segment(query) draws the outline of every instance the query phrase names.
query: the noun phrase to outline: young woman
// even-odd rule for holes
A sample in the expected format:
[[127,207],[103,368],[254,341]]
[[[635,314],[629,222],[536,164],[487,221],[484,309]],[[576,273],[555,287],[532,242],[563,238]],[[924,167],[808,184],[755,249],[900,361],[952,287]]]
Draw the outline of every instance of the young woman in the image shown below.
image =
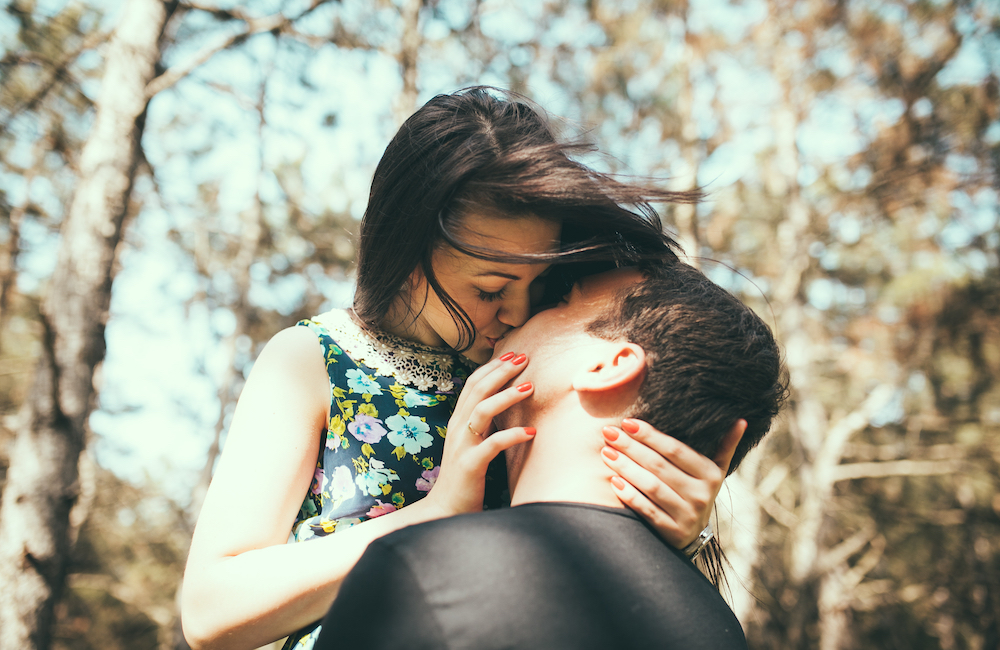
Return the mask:
[[[353,311],[332,311],[278,333],[262,351],[243,389],[222,455],[197,523],[184,580],[181,604],[185,635],[193,648],[254,648],[291,634],[285,648],[310,648],[340,583],[371,541],[403,526],[470,511],[503,501],[504,471],[486,473],[488,464],[506,448],[531,439],[533,431],[520,427],[492,432],[492,418],[514,403],[531,397],[534,387],[515,378],[531,360],[516,354],[489,361],[496,341],[527,320],[532,305],[561,294],[579,272],[674,255],[648,200],[689,200],[694,197],[621,183],[585,167],[568,156],[580,147],[559,143],[539,113],[526,103],[496,90],[479,87],[433,98],[401,127],[378,165],[360,235],[357,290]],[[642,424],[628,421],[622,458],[614,468],[625,481],[617,494],[679,548],[695,539],[705,524],[726,470]],[[371,612],[371,625],[391,625],[392,612]]]

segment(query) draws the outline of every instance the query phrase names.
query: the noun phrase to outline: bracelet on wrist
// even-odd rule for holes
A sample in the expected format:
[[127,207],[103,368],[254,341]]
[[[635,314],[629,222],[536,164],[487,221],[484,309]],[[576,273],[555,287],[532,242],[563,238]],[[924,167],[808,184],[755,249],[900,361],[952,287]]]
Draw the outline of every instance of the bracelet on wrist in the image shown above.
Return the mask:
[[704,549],[714,536],[711,524],[710,522],[699,534],[697,538],[691,543],[681,550],[690,560],[694,560]]

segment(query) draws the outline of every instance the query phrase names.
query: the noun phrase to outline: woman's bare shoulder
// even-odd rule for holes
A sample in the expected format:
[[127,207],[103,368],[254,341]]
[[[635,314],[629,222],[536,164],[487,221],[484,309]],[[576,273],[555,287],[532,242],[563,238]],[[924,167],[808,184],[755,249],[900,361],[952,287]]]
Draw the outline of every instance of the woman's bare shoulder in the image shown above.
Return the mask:
[[[321,365],[324,357],[321,343],[316,331],[309,327],[297,324],[279,331],[266,343],[255,363],[255,367],[263,363],[266,367],[279,366],[284,366],[301,371],[305,368],[299,364]],[[327,314],[316,318],[313,322],[322,322],[318,320]]]
[[278,332],[267,342],[255,361],[242,391],[241,402],[244,396],[254,401],[263,400],[282,410],[288,410],[275,402],[276,398],[287,406],[294,404],[300,408],[306,403],[325,413],[329,399],[329,383],[323,349],[316,334],[307,327],[291,326]]
[[299,325],[294,325],[278,331],[265,345],[260,356],[269,355],[313,355],[322,353],[316,333],[309,328]]

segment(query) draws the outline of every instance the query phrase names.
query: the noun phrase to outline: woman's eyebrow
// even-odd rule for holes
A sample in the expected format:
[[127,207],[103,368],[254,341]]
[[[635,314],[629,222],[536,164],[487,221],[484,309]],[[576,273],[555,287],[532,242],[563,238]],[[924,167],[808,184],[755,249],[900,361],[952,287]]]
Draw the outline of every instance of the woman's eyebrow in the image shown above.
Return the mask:
[[497,271],[486,271],[474,275],[474,277],[480,277],[493,276],[500,277],[516,281],[521,279],[520,276],[514,274]]

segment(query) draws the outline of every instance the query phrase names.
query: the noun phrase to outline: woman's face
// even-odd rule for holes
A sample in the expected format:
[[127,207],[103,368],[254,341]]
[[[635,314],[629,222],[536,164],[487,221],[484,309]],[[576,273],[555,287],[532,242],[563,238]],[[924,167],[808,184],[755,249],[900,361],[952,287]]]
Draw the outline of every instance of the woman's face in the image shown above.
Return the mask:
[[[475,338],[472,345],[463,354],[478,364],[490,360],[496,342],[509,330],[523,324],[530,316],[532,285],[548,267],[547,263],[506,263],[475,258],[444,244],[432,253],[432,264],[438,283],[469,317],[475,329]],[[504,253],[550,253],[559,251],[560,227],[558,223],[531,216],[503,218],[474,213],[463,218],[458,235],[465,243]],[[419,313],[417,317],[390,318],[389,331],[426,345],[458,347],[461,331],[440,299],[429,286],[422,272],[417,268],[410,279],[411,292],[400,296],[402,310],[394,310],[396,314]]]

